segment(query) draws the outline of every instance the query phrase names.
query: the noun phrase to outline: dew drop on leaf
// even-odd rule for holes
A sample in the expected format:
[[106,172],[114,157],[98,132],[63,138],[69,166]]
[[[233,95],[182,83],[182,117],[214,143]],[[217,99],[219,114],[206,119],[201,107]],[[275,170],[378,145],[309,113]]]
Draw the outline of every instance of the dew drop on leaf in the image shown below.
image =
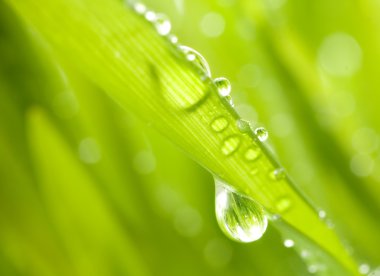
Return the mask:
[[171,23],[167,16],[163,14],[157,14],[155,19],[153,23],[157,31],[160,35],[165,36],[169,34],[171,30]]
[[284,168],[278,168],[274,170],[270,173],[270,177],[274,180],[280,180],[286,177],[286,172]]
[[217,221],[221,229],[227,236],[233,240],[244,243],[248,243],[260,239],[266,230],[268,222],[263,209],[263,207],[247,196],[237,192],[227,184],[216,178],[215,177],[216,193],[215,208]]
[[238,119],[236,122],[236,124],[240,132],[245,133],[250,132],[251,130],[251,125],[249,121],[242,119]]
[[239,148],[241,141],[239,136],[235,135],[234,135],[226,138],[223,142],[221,149],[222,153],[227,156],[232,154],[233,153]]
[[247,161],[255,161],[259,157],[261,153],[259,148],[257,147],[252,147],[248,148],[244,155],[244,156]]
[[225,117],[221,116],[216,118],[211,122],[211,128],[216,132],[221,132],[227,128],[229,124],[228,120]]
[[218,92],[218,93],[221,97],[225,97],[229,95],[230,95],[231,89],[231,85],[228,79],[224,78],[225,77],[222,77],[214,79],[214,83],[217,88]]
[[169,40],[172,44],[177,44],[178,42],[178,37],[175,35],[172,34],[168,36]]
[[181,51],[185,54],[187,60],[191,61],[196,66],[208,77],[211,77],[211,71],[209,66],[205,58],[198,52],[191,48],[187,46],[183,46],[183,45],[179,47]]
[[146,10],[147,10],[145,5],[139,2],[137,2],[133,4],[133,8],[135,11],[137,13],[141,15],[145,14]]
[[256,128],[254,132],[255,134],[261,142],[263,142],[267,140],[268,138],[268,132],[265,128],[261,127],[257,128]]

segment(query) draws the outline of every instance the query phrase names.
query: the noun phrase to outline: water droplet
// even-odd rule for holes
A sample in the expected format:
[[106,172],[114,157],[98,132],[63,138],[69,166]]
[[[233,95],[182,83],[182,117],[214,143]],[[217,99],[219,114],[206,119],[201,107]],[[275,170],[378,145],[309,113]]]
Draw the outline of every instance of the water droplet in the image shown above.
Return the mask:
[[294,241],[290,239],[286,239],[284,242],[284,246],[288,248],[290,248],[294,246],[295,245]]
[[180,50],[184,53],[187,59],[188,60],[194,63],[207,77],[211,77],[211,73],[210,68],[206,60],[200,53],[193,49],[187,46],[180,46]]
[[268,222],[263,210],[262,206],[257,203],[253,200],[246,196],[237,192],[225,183],[217,179],[215,180],[216,188],[216,195],[215,208],[217,220],[220,227],[227,236],[236,241],[246,243],[255,241],[261,238],[266,230]]
[[225,96],[224,98],[228,103],[231,107],[234,107],[234,103],[232,98],[229,94],[228,96]]
[[326,217],[326,212],[323,210],[319,210],[318,215],[320,219],[325,219]]
[[278,199],[276,203],[276,208],[278,212],[283,213],[289,210],[292,204],[291,200],[287,197],[282,197]]
[[234,135],[229,137],[228,137],[224,140],[222,145],[221,150],[224,155],[230,155],[236,151],[240,145],[241,141],[239,137],[240,136]]
[[166,15],[162,14],[157,14],[155,19],[154,21],[154,25],[157,31],[160,35],[165,36],[169,34],[171,30],[171,23]]
[[156,20],[157,16],[155,12],[151,11],[146,11],[145,14],[145,19],[150,22],[154,22]]
[[230,95],[231,89],[231,85],[228,79],[224,78],[225,77],[222,77],[214,79],[214,83],[218,90],[219,95],[223,97]]
[[257,128],[256,128],[254,132],[255,134],[261,142],[263,142],[267,140],[268,138],[268,132],[265,128],[261,127]]
[[141,15],[145,14],[146,10],[147,10],[145,5],[139,2],[135,2],[137,3],[134,3],[133,8],[135,11],[137,13]]
[[274,170],[273,171],[270,175],[270,177],[274,180],[280,180],[286,177],[286,172],[284,168],[278,168]]
[[247,161],[254,161],[260,156],[261,152],[259,148],[257,147],[251,147],[245,152],[244,157]]
[[219,117],[218,117],[211,122],[211,128],[216,132],[221,132],[227,128],[229,124],[228,120],[225,117],[221,116]]
[[251,131],[251,125],[249,121],[242,119],[238,119],[236,123],[236,124],[238,128],[242,133],[246,133]]
[[171,34],[172,35],[168,35],[170,36],[168,37],[170,42],[173,44],[177,44],[178,42],[178,37],[175,35]]

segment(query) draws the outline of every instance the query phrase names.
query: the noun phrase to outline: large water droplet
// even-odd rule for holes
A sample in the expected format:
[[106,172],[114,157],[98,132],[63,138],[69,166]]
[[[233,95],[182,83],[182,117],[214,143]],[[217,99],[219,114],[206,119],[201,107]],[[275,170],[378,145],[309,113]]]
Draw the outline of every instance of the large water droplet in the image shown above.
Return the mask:
[[235,135],[228,137],[224,140],[222,145],[221,150],[224,155],[230,155],[236,151],[239,148],[241,140],[240,140],[239,136]]
[[179,46],[180,50],[185,54],[186,58],[199,68],[207,77],[211,77],[211,71],[209,66],[206,60],[200,53],[193,49],[187,46]]
[[219,117],[218,117],[211,122],[211,128],[216,132],[221,132],[227,128],[229,124],[228,120],[225,117],[221,116]]
[[268,132],[265,128],[261,127],[257,128],[256,128],[254,132],[255,134],[261,142],[263,142],[267,140],[268,138]]
[[160,35],[165,36],[169,34],[171,30],[171,23],[166,15],[162,14],[157,14],[154,23],[154,25],[157,31]]
[[236,241],[246,243],[255,241],[261,238],[266,230],[268,222],[263,210],[262,206],[257,203],[249,197],[239,193],[232,188],[227,184],[215,178],[216,192],[216,198],[215,205],[216,217],[219,225],[223,232],[230,238]]
[[230,95],[231,89],[231,85],[228,79],[224,78],[225,77],[222,77],[214,79],[214,83],[218,90],[219,95],[223,97]]

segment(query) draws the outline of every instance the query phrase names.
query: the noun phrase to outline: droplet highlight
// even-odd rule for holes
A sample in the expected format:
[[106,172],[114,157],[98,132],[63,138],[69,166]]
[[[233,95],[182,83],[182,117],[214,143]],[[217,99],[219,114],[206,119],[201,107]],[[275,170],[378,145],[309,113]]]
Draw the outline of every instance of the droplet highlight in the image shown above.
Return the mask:
[[185,54],[187,60],[191,61],[194,65],[200,69],[207,77],[211,77],[211,71],[209,66],[206,60],[200,53],[193,49],[187,46],[179,46],[180,50]]
[[235,135],[228,137],[224,140],[222,145],[221,150],[224,155],[228,156],[235,152],[239,147],[241,142],[240,137],[236,135]]
[[216,78],[214,81],[215,86],[217,87],[218,93],[221,97],[225,97],[229,95],[230,95],[231,91],[231,85],[228,79],[227,79],[223,77],[219,77],[221,78]]
[[261,142],[265,142],[268,138],[269,134],[268,136],[268,131],[264,128],[262,127],[258,127],[260,128],[256,128],[254,132],[257,137]]
[[167,16],[163,14],[157,14],[155,19],[154,21],[154,25],[157,31],[160,35],[165,36],[169,34],[171,30],[171,23]]
[[221,132],[225,130],[228,127],[229,123],[227,119],[225,117],[221,116],[219,117],[218,117],[211,122],[211,128],[216,132]]
[[263,209],[263,207],[247,196],[237,192],[227,184],[215,178],[216,192],[215,209],[217,221],[221,229],[226,235],[228,237],[235,241],[245,243],[256,241],[262,237],[266,230],[268,222]]
[[290,248],[294,246],[295,245],[294,241],[290,239],[286,239],[284,242],[284,246],[288,248]]
[[136,13],[141,15],[145,14],[145,13],[147,9],[145,5],[139,2],[133,4],[133,8]]

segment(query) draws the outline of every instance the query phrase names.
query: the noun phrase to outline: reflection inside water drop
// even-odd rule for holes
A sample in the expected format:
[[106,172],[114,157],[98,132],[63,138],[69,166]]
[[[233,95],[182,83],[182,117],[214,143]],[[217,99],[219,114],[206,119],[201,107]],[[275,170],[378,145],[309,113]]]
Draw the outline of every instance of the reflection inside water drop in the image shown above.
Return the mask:
[[260,239],[266,230],[268,222],[263,209],[263,207],[247,196],[239,193],[232,188],[227,184],[216,178],[215,177],[216,193],[215,208],[216,216],[219,226],[228,237],[236,241],[246,243],[252,242]]
[[181,51],[185,54],[187,60],[191,61],[194,65],[198,67],[207,77],[211,77],[211,71],[209,66],[206,60],[200,53],[193,49],[187,46],[183,46],[183,45],[179,47]]

